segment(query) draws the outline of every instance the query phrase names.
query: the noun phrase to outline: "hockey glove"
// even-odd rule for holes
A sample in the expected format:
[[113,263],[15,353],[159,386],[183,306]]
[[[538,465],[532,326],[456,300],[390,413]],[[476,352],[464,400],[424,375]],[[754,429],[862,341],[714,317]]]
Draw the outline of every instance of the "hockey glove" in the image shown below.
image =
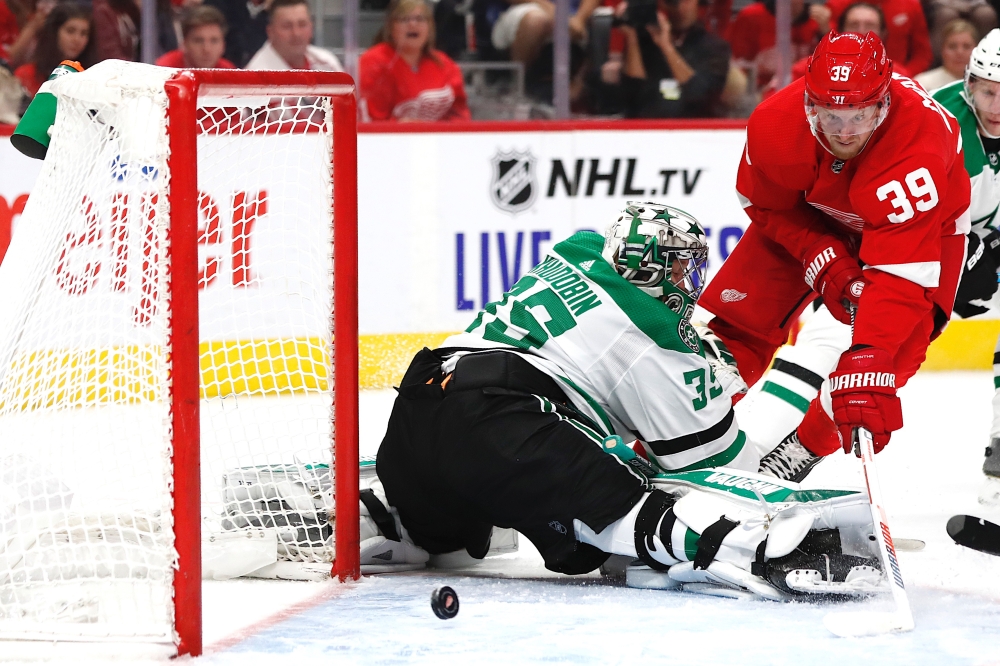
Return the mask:
[[891,433],[903,426],[900,401],[896,395],[895,376],[891,354],[881,349],[868,346],[855,346],[843,353],[837,367],[829,378],[835,420],[846,453],[851,451],[853,428],[864,427],[871,432],[876,454],[889,442]]
[[1000,261],[1000,231],[994,230],[985,239],[981,239],[973,232],[968,235],[968,249],[965,263],[955,300],[954,311],[964,318],[987,312],[988,308],[970,301],[989,301],[997,290],[997,268]]
[[804,279],[807,285],[820,295],[832,315],[840,322],[846,324],[851,324],[849,308],[857,305],[865,284],[860,263],[849,254],[845,245],[840,240],[828,235],[810,248],[806,253],[804,261]]
[[735,396],[746,394],[749,389],[740,375],[735,358],[723,341],[707,326],[696,322],[693,326],[703,345],[706,359],[711,367],[726,396],[731,399]]

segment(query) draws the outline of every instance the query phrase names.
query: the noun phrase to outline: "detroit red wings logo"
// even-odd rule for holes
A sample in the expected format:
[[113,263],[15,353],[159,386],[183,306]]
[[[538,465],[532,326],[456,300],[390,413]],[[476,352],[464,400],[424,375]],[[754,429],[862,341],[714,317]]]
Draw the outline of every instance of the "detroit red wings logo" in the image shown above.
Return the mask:
[[748,294],[739,291],[735,289],[726,289],[721,292],[720,298],[723,302],[728,303],[737,302],[745,299]]

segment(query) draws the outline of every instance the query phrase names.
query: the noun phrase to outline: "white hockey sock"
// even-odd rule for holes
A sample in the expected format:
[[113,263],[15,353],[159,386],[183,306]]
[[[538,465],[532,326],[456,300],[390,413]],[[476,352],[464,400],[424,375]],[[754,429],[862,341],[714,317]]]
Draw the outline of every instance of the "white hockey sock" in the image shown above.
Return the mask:
[[649,493],[646,493],[643,497],[626,515],[609,525],[599,533],[594,532],[591,528],[577,518],[573,522],[576,538],[580,541],[594,546],[607,553],[637,557],[634,542],[634,528],[637,516]]
[[821,385],[835,367],[840,356],[851,343],[850,329],[833,318],[825,307],[821,307],[807,320],[794,346],[785,346],[779,350],[772,366],[764,376],[760,390],[736,406],[739,423],[749,439],[757,445],[761,456],[770,452],[800,423],[810,403],[817,395]]

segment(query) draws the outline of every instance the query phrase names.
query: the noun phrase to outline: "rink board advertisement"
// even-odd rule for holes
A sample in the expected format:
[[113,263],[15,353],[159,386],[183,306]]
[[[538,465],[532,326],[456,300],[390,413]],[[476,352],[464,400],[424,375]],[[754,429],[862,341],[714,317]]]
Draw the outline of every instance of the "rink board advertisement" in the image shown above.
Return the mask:
[[[358,136],[359,218],[359,308],[362,386],[386,386],[397,380],[415,349],[438,344],[446,335],[464,329],[484,304],[497,299],[558,241],[581,229],[602,231],[629,200],[654,201],[680,207],[701,219],[710,242],[709,275],[717,269],[741,237],[747,222],[733,190],[746,132],[737,125],[692,129],[643,125],[596,129],[560,124],[525,123],[482,126],[483,131],[432,132],[424,131],[363,132]],[[259,276],[261,285],[283,273],[274,266],[303,260],[316,248],[307,243],[299,251],[282,241],[296,226],[293,214],[280,214],[273,194],[268,209],[254,224],[249,254],[201,252],[204,264],[215,257],[224,273],[246,270]],[[0,142],[0,250],[5,250],[41,165],[14,152],[5,136]],[[254,170],[253,191],[280,192],[281,165]],[[248,313],[258,305],[271,312],[286,309],[270,301],[280,297],[265,288],[243,295]],[[984,362],[949,347],[940,367],[988,367],[989,353]],[[256,329],[266,337],[286,337],[285,323],[256,318]],[[963,322],[963,334],[979,334],[990,349],[995,339],[996,322],[982,322],[991,330],[977,333]],[[213,313],[211,328],[227,329],[224,313]],[[223,209],[235,193],[214,193],[213,197]],[[214,176],[200,174],[206,186]],[[933,349],[928,365],[937,364]]]

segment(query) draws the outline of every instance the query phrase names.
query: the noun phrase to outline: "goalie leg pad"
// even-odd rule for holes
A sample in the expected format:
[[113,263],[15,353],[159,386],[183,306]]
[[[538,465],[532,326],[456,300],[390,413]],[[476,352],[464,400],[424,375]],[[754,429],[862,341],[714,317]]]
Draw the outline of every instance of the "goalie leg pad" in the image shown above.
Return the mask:
[[[865,498],[853,491],[800,490],[796,485],[777,481],[768,488],[760,484],[756,476],[739,477],[727,470],[696,482],[690,474],[662,475],[656,479],[657,485],[679,497],[671,507],[673,555],[683,562],[670,567],[668,574],[676,583],[723,586],[748,591],[767,599],[782,600],[794,594],[813,593],[852,595],[881,590],[884,578],[868,538],[872,533],[871,513]],[[745,486],[761,493],[753,499],[746,497]]]

